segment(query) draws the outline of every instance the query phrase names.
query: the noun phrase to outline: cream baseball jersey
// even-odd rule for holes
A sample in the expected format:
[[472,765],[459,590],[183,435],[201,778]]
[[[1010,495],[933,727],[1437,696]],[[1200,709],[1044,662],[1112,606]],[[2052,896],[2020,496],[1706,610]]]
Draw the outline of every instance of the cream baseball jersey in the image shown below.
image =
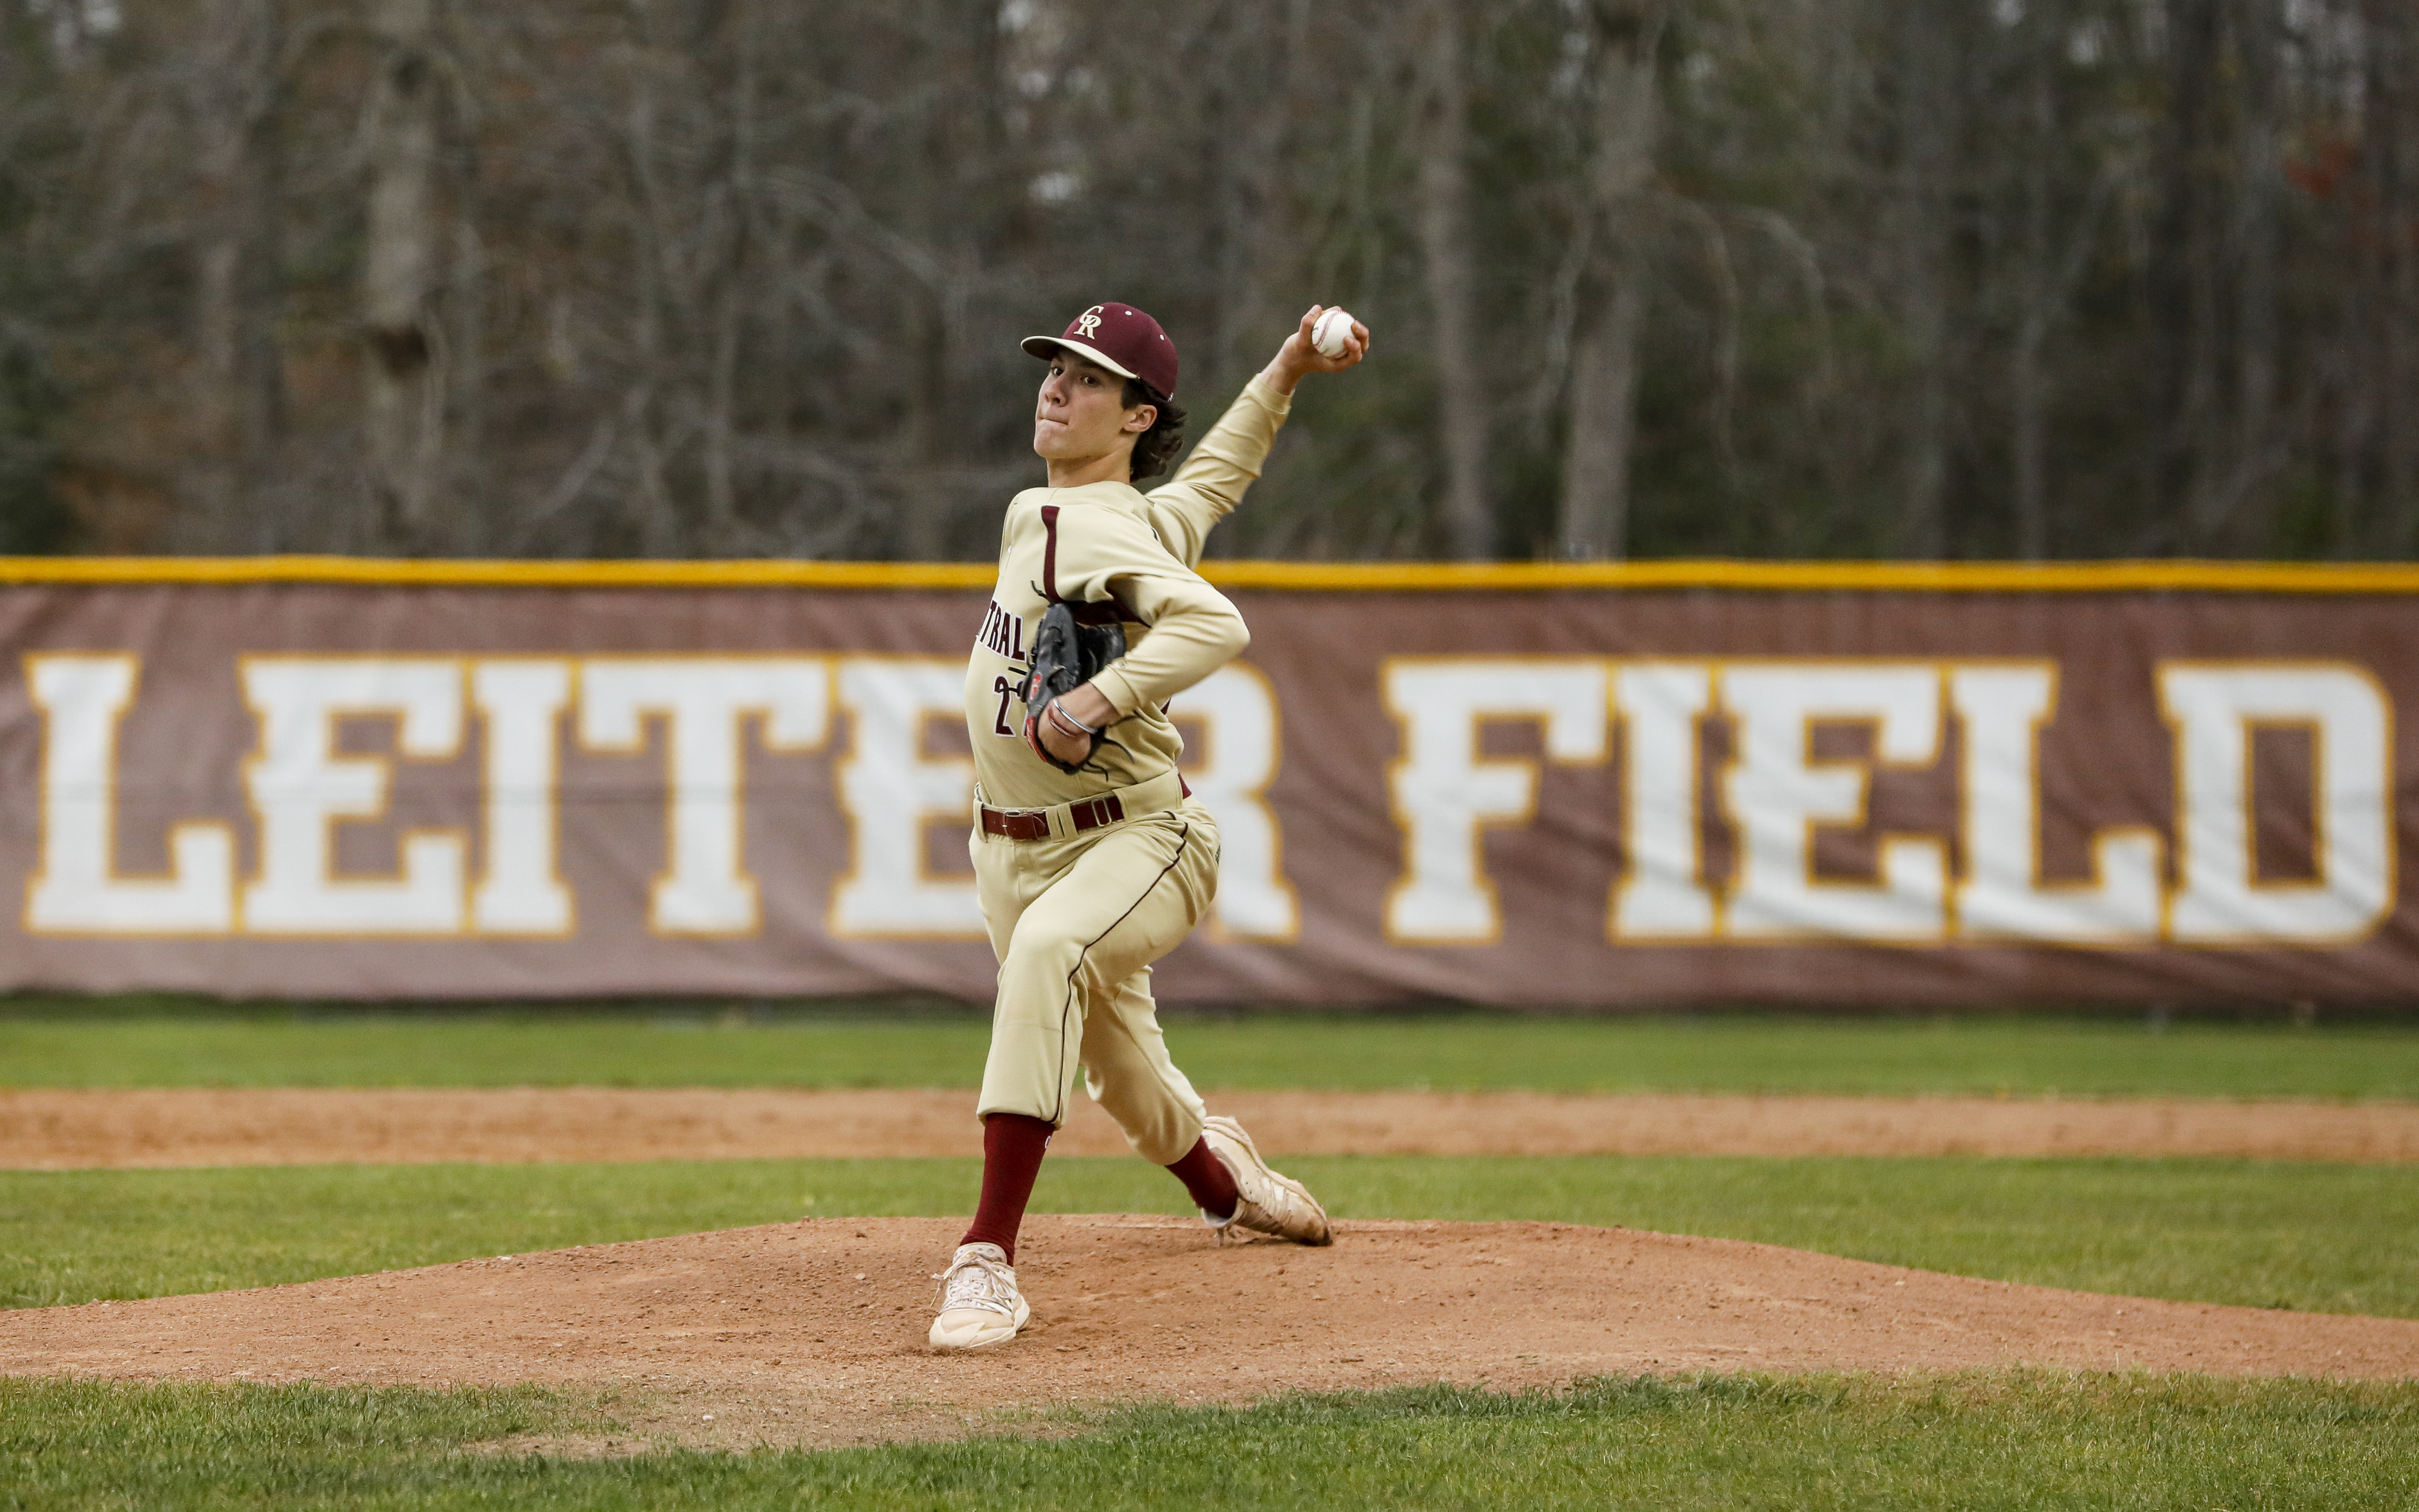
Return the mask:
[[[1240,653],[1249,634],[1236,608],[1195,572],[1210,527],[1235,508],[1258,473],[1289,408],[1289,400],[1256,376],[1167,484],[1146,495],[1126,482],[1026,490],[1011,500],[1004,525],[996,586],[974,642],[965,686],[965,710],[983,801],[1000,808],[1037,808],[1070,802],[1159,777],[1176,765],[1183,744],[1165,709],[1174,696]],[[1067,602],[1088,622],[1121,621],[1129,652],[1094,680],[1117,711],[1092,763],[1077,773],[1059,772],[1025,745],[1021,688],[1030,647],[1043,613],[1055,602]]]

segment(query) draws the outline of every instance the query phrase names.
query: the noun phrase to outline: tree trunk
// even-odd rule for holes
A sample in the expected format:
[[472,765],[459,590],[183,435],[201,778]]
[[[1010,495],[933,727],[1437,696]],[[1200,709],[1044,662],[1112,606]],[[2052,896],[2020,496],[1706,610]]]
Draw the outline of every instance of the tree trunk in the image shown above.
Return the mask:
[[624,502],[625,520],[640,556],[667,558],[678,554],[682,534],[670,478],[670,463],[665,437],[679,393],[675,351],[680,313],[674,302],[684,291],[673,283],[676,209],[669,204],[659,160],[659,90],[666,69],[652,0],[627,0],[624,6],[634,54],[624,129],[632,199],[629,208],[636,235],[629,255],[632,274],[629,292],[631,387],[624,403],[632,467]]
[[2371,0],[2365,6],[2372,48],[2365,148],[2375,208],[2369,238],[2378,250],[2372,321],[2377,329],[2375,435],[2377,492],[2384,524],[2379,544],[2384,554],[2401,558],[2419,549],[2419,102],[2411,81],[2419,66],[2419,21],[2408,4]]
[[1901,14],[1900,212],[1903,269],[1902,327],[1909,356],[1908,425],[1897,543],[1900,554],[1918,557],[1942,557],[1948,550],[1946,502],[1950,410],[1949,401],[1949,267],[1955,232],[1953,195],[1960,121],[1960,51],[1946,7],[1918,3]]
[[2197,536],[2201,549],[2263,552],[2273,546],[2272,451],[2278,339],[2277,253],[2281,145],[2276,119],[2278,54],[2286,39],[2276,0],[2235,0],[2237,116],[2233,215],[2229,218],[2226,261],[2233,280],[2234,414],[2229,426],[2221,421],[2211,440],[2231,454],[2198,499]]
[[[496,498],[485,463],[487,403],[485,354],[487,348],[486,257],[470,212],[467,207],[455,221],[448,305],[451,390],[448,399],[447,451],[440,461],[446,469],[439,482],[446,507],[439,512],[448,520],[442,549],[451,554],[483,557],[494,549],[493,508]],[[466,187],[475,176],[464,175]]]
[[441,454],[444,390],[437,324],[429,317],[438,247],[435,198],[439,77],[432,62],[433,0],[374,0],[368,21],[382,48],[368,145],[369,184],[362,308],[366,339],[365,402],[371,496],[377,511],[375,533],[424,551],[438,542],[437,466]]
[[1644,306],[1641,266],[1635,257],[1624,260],[1609,271],[1610,287],[1594,300],[1595,308],[1584,315],[1572,350],[1571,393],[1559,523],[1559,553],[1567,559],[1621,559],[1626,556],[1628,527],[1630,455],[1634,435],[1638,371],[1637,339]]
[[281,198],[274,126],[282,38],[275,0],[210,0],[202,16],[206,52],[193,67],[201,232],[195,250],[194,338],[197,354],[191,405],[198,441],[193,471],[195,496],[178,533],[181,547],[208,552],[270,551],[284,544],[277,517],[260,493],[268,458],[283,424],[284,390],[275,331],[283,292],[280,237]]
[[1659,112],[1656,75],[1664,13],[1662,4],[1599,0],[1591,9],[1590,160],[1582,191],[1582,236],[1589,237],[1590,266],[1579,283],[1558,533],[1559,554],[1573,559],[1622,559],[1627,551],[1631,457],[1638,386],[1639,337],[1646,304],[1644,242]]
[[[1250,0],[1233,7],[1219,35],[1219,87],[1213,92],[1211,131],[1217,144],[1216,241],[1219,268],[1214,356],[1205,374],[1223,393],[1257,371],[1303,306],[1292,304],[1299,283],[1294,265],[1298,243],[1286,216],[1286,177],[1293,160],[1286,143],[1296,86],[1304,63],[1298,47],[1289,46],[1288,18],[1278,0]],[[1310,297],[1324,302],[1335,299],[1335,291],[1313,291]]]
[[2337,296],[2339,325],[2336,340],[2342,354],[2341,388],[2334,397],[2335,466],[2332,554],[2345,558],[2364,556],[2383,539],[2371,530],[2370,516],[2382,481],[2383,432],[2391,428],[2392,400],[2380,389],[2387,378],[2393,258],[2381,227],[2392,224],[2393,115],[2384,108],[2398,60],[2390,21],[2400,8],[2391,0],[2362,0],[2363,111],[2355,141],[2358,197],[2348,219],[2351,275],[2341,281]]
[[1478,355],[1475,254],[1471,229],[1463,0],[1425,0],[1420,44],[1422,126],[1418,187],[1418,220],[1429,307],[1430,352],[1436,378],[1439,432],[1446,463],[1442,515],[1449,550],[1460,559],[1486,559],[1495,553],[1494,527],[1486,494],[1488,411]]
[[939,476],[949,443],[939,409],[948,350],[943,308],[945,290],[915,286],[905,291],[911,305],[904,312],[905,338],[901,356],[909,370],[909,390],[901,430],[901,454],[912,469],[900,501],[896,548],[909,560],[944,560],[956,496],[922,479]]
[[2020,238],[2021,306],[2010,369],[2011,440],[2017,556],[2031,562],[2044,559],[2049,553],[2045,468],[2045,376],[2041,356],[2061,291],[2052,265],[2050,158],[2058,142],[2052,83],[2054,35],[2028,38],[2026,88],[2029,134],[2026,155]]
[[755,193],[758,67],[756,7],[752,0],[738,0],[732,16],[736,78],[731,104],[731,159],[724,198],[725,236],[715,301],[715,324],[708,387],[704,451],[706,550],[718,555],[732,552],[738,523],[733,455],[737,428],[738,373],[743,334],[741,314]]
[[2189,539],[2207,516],[2208,441],[2214,420],[2220,288],[2219,240],[2210,233],[2216,196],[2209,161],[2220,64],[2223,0],[2173,0],[2168,8],[2168,109],[2161,168],[2163,198],[2150,257],[2150,296],[2157,350],[2156,466],[2159,499]]

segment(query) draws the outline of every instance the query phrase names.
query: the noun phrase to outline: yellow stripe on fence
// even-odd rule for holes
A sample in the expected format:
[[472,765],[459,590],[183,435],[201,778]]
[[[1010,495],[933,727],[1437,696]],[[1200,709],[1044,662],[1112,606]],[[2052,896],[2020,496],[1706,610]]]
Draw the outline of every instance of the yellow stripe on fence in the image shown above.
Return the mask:
[[698,587],[918,588],[964,588],[989,587],[996,569],[979,564],[797,561],[790,560],[525,560],[378,558],[329,556],[270,556],[244,557],[0,557],[0,584],[305,584],[564,588],[667,588]]
[[[2395,594],[2419,592],[2419,564],[2315,564],[2158,560],[2051,563],[1799,562],[1694,559],[1610,563],[1303,562],[1222,560],[1205,563],[1204,574],[1225,588],[1313,591],[1562,590],[1665,590],[1704,588],[1776,591],[2090,592],[2154,590],[2314,594]],[[327,556],[233,557],[0,557],[0,584],[306,584],[558,588],[776,588],[978,589],[990,586],[996,573],[992,564],[742,560],[491,560],[378,558]]]

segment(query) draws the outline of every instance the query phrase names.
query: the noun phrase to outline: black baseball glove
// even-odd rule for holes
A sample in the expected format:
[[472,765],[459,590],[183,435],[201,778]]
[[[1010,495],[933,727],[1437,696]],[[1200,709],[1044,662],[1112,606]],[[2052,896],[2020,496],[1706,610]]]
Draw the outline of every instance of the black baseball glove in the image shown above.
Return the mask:
[[[1054,707],[1057,699],[1087,681],[1127,651],[1122,626],[1114,620],[1097,625],[1079,623],[1075,604],[1053,603],[1045,613],[1031,653],[1028,675],[1020,693],[1027,708],[1024,734],[1031,749],[1055,768],[1070,773],[1081,771],[1101,744],[1101,733]],[[1040,738],[1041,720],[1051,718],[1062,734],[1086,736],[1086,761],[1069,765],[1050,753]]]

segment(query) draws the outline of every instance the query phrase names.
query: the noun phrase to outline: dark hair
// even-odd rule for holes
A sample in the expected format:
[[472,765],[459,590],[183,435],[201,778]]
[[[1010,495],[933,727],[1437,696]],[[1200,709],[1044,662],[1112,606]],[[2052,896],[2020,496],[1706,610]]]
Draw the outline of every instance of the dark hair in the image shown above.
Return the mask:
[[1138,379],[1126,379],[1121,404],[1128,409],[1148,403],[1157,407],[1158,415],[1152,426],[1136,438],[1132,456],[1131,479],[1136,484],[1168,470],[1183,445],[1183,429],[1187,412]]

